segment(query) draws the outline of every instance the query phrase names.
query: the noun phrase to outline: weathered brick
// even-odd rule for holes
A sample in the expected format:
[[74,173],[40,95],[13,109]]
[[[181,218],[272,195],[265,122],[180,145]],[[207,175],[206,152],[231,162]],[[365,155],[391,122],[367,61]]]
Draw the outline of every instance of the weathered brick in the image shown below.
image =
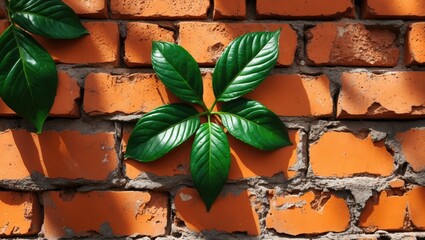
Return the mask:
[[285,116],[304,116],[308,117],[315,116],[329,116],[332,114],[333,104],[330,91],[330,81],[326,75],[315,76],[299,75],[291,75],[277,74],[270,76],[258,87],[252,92],[247,94],[246,97],[258,100],[259,101],[278,115]]
[[[237,194],[229,193],[223,196],[218,197],[208,213],[204,204],[195,189],[188,188],[184,188],[177,191],[175,197],[176,217],[184,222],[187,227],[191,230],[197,232],[212,230],[223,232],[245,232],[251,235],[259,235],[260,233],[259,219],[257,214],[249,199],[250,193],[246,191]],[[235,214],[235,209],[237,209],[237,214]]]
[[392,188],[401,188],[405,187],[405,181],[402,179],[397,178],[392,180],[387,184]]
[[408,210],[410,219],[415,229],[424,230],[425,230],[425,214],[424,216],[425,208],[425,200],[424,202],[425,194],[425,187],[421,186],[417,186],[412,189],[412,190],[408,192]]
[[133,0],[129,1],[115,0],[111,0],[110,3],[112,17],[116,19],[206,19],[208,9],[210,6],[209,0],[201,0],[197,1],[185,0],[149,0],[139,1]]
[[19,130],[7,130],[0,133],[0,151],[2,154],[2,162],[3,166],[0,170],[0,179],[10,179],[17,180],[29,177],[33,174],[40,174],[46,177],[53,178],[80,179],[95,180],[106,180],[111,173],[117,169],[118,165],[118,158],[115,148],[115,141],[113,133],[107,133],[85,134],[75,131],[44,131],[43,134],[39,135],[18,129]]
[[327,0],[325,3],[321,0],[306,0],[302,1],[298,0],[257,0],[257,16],[260,18],[272,18],[305,19],[328,19],[345,17],[354,18],[354,4],[352,0]]
[[0,194],[0,237],[15,237],[31,235],[35,235],[41,230],[42,220],[41,211],[36,194],[34,193],[16,192],[2,191]]
[[[58,85],[56,95],[53,106],[50,111],[49,116],[56,117],[79,117],[80,115],[79,107],[76,101],[80,98],[80,88],[75,80],[70,77],[67,73],[63,71],[58,71]],[[17,114],[7,106],[4,101],[0,99],[0,115],[7,116],[14,116]]]
[[401,1],[397,0],[365,0],[363,5],[362,12],[362,18],[373,19],[425,19],[425,0],[405,0]]
[[63,2],[73,9],[79,16],[79,17],[86,18],[107,18],[108,14],[106,0],[86,0],[82,1],[74,0],[63,0]]
[[74,40],[54,40],[37,37],[38,42],[51,54],[54,60],[61,63],[80,64],[112,64],[117,65],[119,61],[119,36],[118,25],[113,22],[88,22],[83,24],[90,33],[90,34]]
[[198,63],[202,65],[212,65],[217,61],[225,47],[233,40],[241,35],[251,32],[262,31],[274,31],[280,29],[282,30],[280,40],[280,49],[277,64],[287,66],[293,64],[294,56],[297,46],[297,33],[287,24],[265,23],[229,23],[207,22],[182,22],[179,24],[180,28],[180,33],[179,44],[189,51]]
[[350,177],[359,174],[369,174],[385,176],[391,175],[394,169],[392,156],[387,150],[383,141],[373,142],[370,135],[363,139],[360,138],[351,133],[345,132],[325,132],[317,142],[310,144],[310,162],[312,171],[316,176],[327,177]]
[[414,171],[419,172],[425,170],[425,155],[423,151],[425,148],[425,129],[412,129],[405,132],[397,133],[396,136],[397,140],[400,141],[402,148],[402,153],[405,157],[407,162],[411,165]]
[[44,205],[44,222],[43,229],[46,238],[51,239],[101,236],[110,238],[114,236],[143,235],[154,237],[165,234],[167,224],[168,212],[168,197],[160,193],[125,191],[94,191],[96,192],[80,193],[48,192],[43,194],[42,200]]
[[421,80],[425,77],[425,72],[388,72],[381,74],[376,74],[365,72],[355,72],[351,73],[343,73],[341,79],[341,90],[338,98],[337,113],[337,118],[408,118],[425,116],[425,104],[423,100],[425,97],[425,81]]
[[140,23],[136,22],[127,23],[127,37],[125,41],[125,54],[124,59],[127,66],[142,66],[151,65],[151,57],[152,41],[159,41],[174,42],[173,32],[165,29],[156,24]]
[[[259,176],[270,177],[281,172],[288,178],[292,178],[298,174],[293,168],[297,162],[297,143],[300,142],[300,135],[299,131],[289,131],[290,139],[294,144],[290,146],[271,152],[260,151],[234,138],[229,136],[229,141],[231,148],[231,165],[229,173],[229,179],[234,180]],[[132,179],[136,178],[141,174],[146,172],[160,176],[190,175],[190,154],[192,145],[192,141],[189,140],[183,144],[156,161],[148,163],[142,163],[129,160],[125,162],[126,176]],[[126,143],[130,135],[129,131],[124,131],[123,142],[123,148],[125,151]]]
[[292,195],[278,196],[275,193],[270,201],[270,209],[266,218],[266,226],[275,230],[280,233],[285,233],[290,235],[311,234],[317,234],[329,232],[341,232],[348,229],[350,222],[350,213],[347,204],[344,199],[338,197],[330,193],[323,193],[310,191],[302,195]]
[[246,1],[244,0],[235,0],[231,1],[221,0],[214,0],[214,9],[213,18],[216,19],[245,19],[246,17]]
[[396,66],[398,61],[399,54],[399,50],[396,44],[396,34],[390,30],[371,27],[367,27],[361,24],[329,23],[319,23],[314,27],[306,31],[307,44],[306,51],[308,59],[313,65],[346,66]]
[[405,46],[405,58],[404,60],[406,65],[412,65],[416,64],[421,65],[425,64],[425,47],[424,43],[425,35],[425,23],[412,23],[408,28],[406,33]]

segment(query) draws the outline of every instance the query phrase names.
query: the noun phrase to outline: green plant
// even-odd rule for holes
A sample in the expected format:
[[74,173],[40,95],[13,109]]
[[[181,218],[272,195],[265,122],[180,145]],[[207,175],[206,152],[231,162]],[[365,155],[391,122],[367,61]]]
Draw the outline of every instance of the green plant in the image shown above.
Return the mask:
[[[152,49],[152,62],[154,70],[164,84],[172,93],[185,102],[202,106],[203,112],[198,112],[194,106],[183,103],[170,104],[158,108],[143,116],[137,123],[129,138],[125,157],[144,162],[154,161],[182,143],[196,132],[190,158],[190,165],[192,177],[195,186],[206,206],[208,211],[220,192],[228,177],[231,157],[229,144],[224,130],[216,123],[212,122],[212,117],[218,117],[224,126],[230,134],[248,144],[262,150],[275,150],[284,146],[291,145],[286,129],[280,118],[259,102],[239,97],[255,88],[267,77],[277,61],[280,30],[275,32],[259,32],[246,34],[236,39],[227,46],[217,63],[213,73],[213,88],[216,99],[209,109],[203,101],[203,87],[200,69],[191,55],[183,48],[175,44],[164,42],[153,42]],[[218,102],[223,102],[221,110],[216,112],[212,111]],[[200,116],[206,116],[206,122],[201,125]]]
[[0,96],[8,106],[18,114],[35,126],[39,134],[53,104],[56,93],[57,85],[57,72],[55,63],[49,54],[28,32],[48,38],[57,39],[72,39],[80,37],[88,33],[81,23],[72,9],[59,0],[7,0],[6,4],[10,25],[5,31],[0,38]]

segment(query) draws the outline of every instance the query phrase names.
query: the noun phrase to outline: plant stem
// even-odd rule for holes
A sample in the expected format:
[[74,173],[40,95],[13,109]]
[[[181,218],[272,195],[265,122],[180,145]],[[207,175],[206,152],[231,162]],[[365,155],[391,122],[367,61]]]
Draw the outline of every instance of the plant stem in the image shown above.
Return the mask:
[[217,103],[217,99],[215,99],[211,107],[211,108],[207,111],[211,113],[213,109],[216,105]]

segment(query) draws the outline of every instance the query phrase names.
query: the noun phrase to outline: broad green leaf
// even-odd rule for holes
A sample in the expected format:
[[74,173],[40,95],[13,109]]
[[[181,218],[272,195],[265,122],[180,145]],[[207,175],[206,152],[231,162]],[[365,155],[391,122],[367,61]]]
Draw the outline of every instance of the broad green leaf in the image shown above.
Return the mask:
[[153,161],[161,157],[174,148],[181,144],[188,138],[195,133],[200,124],[199,114],[194,107],[184,104],[169,104],[158,108],[152,111],[141,118],[136,125],[129,138],[126,151],[126,157],[134,159],[143,162],[148,162]]
[[55,63],[51,57],[29,34],[14,26],[10,26],[3,34],[0,38],[0,94],[6,104],[19,115],[34,125],[40,134],[42,126],[53,104],[56,93],[57,85],[57,72]]
[[292,145],[291,144],[286,128],[278,116],[277,116],[257,101],[245,99],[241,98],[230,102],[224,103],[222,107],[222,111],[219,114],[222,120],[223,124],[234,137],[250,145],[262,150],[274,150],[284,146]]
[[163,83],[171,92],[182,100],[192,103],[203,105],[203,86],[201,72],[196,62],[190,54],[182,47],[172,43],[162,42],[152,42],[152,62],[153,68]]
[[54,39],[72,39],[80,37],[89,33],[80,22],[79,18],[70,7],[69,7],[60,0],[27,0],[23,1],[13,0],[9,0],[8,3],[9,14],[12,21],[24,29],[35,34]]
[[211,206],[220,193],[222,188],[227,181],[230,165],[230,149],[226,135],[222,129],[216,123],[203,123],[196,133],[191,153],[191,171],[194,184],[201,197],[206,205],[208,211],[210,210]]
[[278,55],[280,30],[275,32],[256,32],[247,34],[237,38],[228,45],[219,59],[214,70],[213,77],[213,88],[215,96],[218,101],[226,102],[237,98],[251,91],[261,83],[269,74],[276,63]]

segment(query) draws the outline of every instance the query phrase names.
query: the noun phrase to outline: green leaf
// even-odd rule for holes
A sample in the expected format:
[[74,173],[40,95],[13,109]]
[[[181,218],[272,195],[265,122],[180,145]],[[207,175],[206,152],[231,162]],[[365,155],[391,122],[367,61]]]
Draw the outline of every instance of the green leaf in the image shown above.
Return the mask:
[[203,106],[203,86],[201,72],[196,62],[190,54],[182,47],[172,43],[162,42],[152,42],[152,62],[153,68],[163,83],[172,93],[182,100],[187,102],[199,104]]
[[196,133],[191,153],[191,171],[194,184],[201,197],[206,205],[208,211],[210,210],[211,206],[220,193],[222,188],[226,182],[228,176],[230,165],[230,147],[226,136],[222,129],[215,123],[203,123]]
[[250,33],[237,38],[227,46],[217,63],[213,75],[213,88],[215,96],[218,101],[226,102],[237,98],[251,91],[261,83],[269,74],[276,63],[278,55],[280,30],[275,32],[260,32]]
[[194,107],[184,104],[169,104],[158,108],[152,111],[141,118],[136,125],[129,138],[126,151],[126,157],[145,162],[153,161],[161,157],[171,150],[178,146],[195,133],[200,124],[199,114]]
[[8,1],[9,14],[12,21],[24,29],[35,34],[54,39],[72,39],[80,37],[88,33],[88,32],[81,23],[74,11],[60,0],[27,0],[23,1],[19,0]]
[[223,104],[222,110],[219,114],[222,120],[223,124],[234,137],[252,146],[262,150],[275,150],[281,147],[291,145],[286,128],[278,116],[277,116],[257,101],[245,99],[242,98],[229,102]]
[[40,134],[42,126],[53,104],[56,93],[57,85],[57,72],[55,63],[51,57],[29,34],[14,26],[10,26],[3,34],[0,38],[0,94],[6,104],[19,115],[34,125]]

